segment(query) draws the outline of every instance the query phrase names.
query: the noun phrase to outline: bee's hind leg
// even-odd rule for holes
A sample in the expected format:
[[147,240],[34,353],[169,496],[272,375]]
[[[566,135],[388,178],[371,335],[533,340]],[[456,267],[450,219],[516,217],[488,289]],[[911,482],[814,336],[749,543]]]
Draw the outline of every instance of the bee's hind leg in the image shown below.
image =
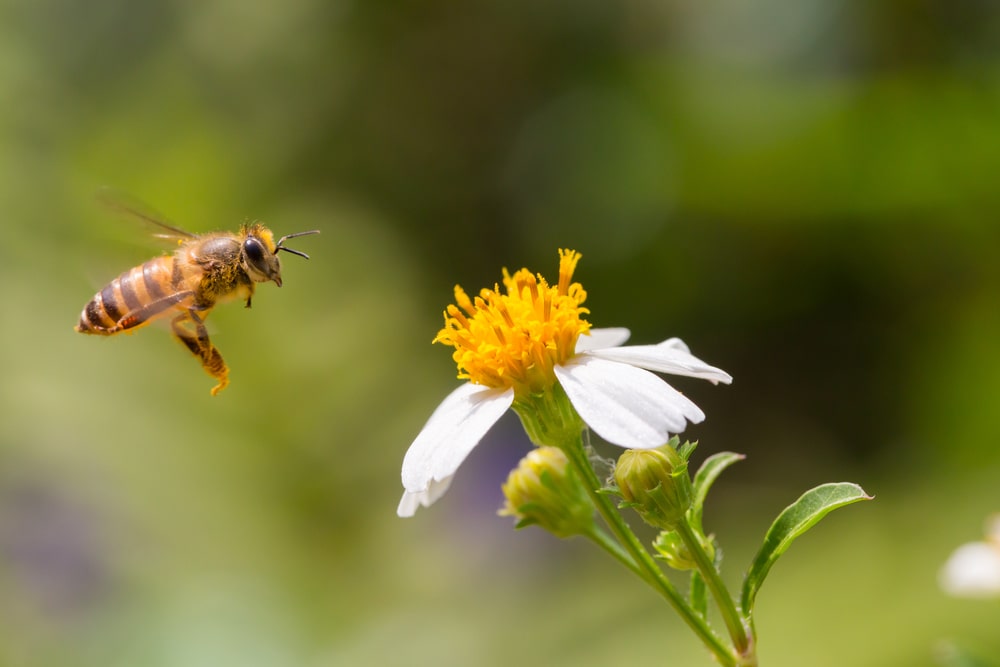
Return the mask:
[[191,309],[174,318],[171,324],[173,332],[201,362],[207,373],[218,380],[219,384],[211,390],[212,396],[216,394],[228,385],[228,368],[217,348],[210,342],[207,331],[202,319]]

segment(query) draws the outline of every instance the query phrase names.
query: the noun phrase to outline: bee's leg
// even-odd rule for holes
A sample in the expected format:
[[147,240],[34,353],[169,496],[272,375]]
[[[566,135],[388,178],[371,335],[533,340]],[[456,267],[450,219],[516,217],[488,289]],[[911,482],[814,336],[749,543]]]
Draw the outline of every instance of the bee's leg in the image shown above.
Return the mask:
[[251,304],[255,289],[252,282],[248,287],[248,293],[245,304],[245,308],[251,308]]
[[212,396],[216,394],[228,385],[228,368],[217,348],[210,342],[207,331],[202,319],[193,310],[189,310],[173,319],[172,324],[172,329],[174,333],[202,363],[203,367],[207,373],[218,380],[219,384],[211,390]]

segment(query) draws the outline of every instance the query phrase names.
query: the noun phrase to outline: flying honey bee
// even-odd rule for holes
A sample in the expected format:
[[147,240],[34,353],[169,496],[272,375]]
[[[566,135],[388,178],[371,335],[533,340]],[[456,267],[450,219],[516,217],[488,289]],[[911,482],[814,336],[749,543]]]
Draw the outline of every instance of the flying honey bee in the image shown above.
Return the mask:
[[171,317],[172,332],[201,362],[206,372],[219,382],[210,392],[215,395],[229,384],[228,367],[216,347],[211,343],[204,321],[216,304],[234,300],[245,300],[245,307],[250,308],[257,283],[273,281],[280,288],[282,283],[278,251],[284,251],[309,259],[305,253],[283,246],[287,239],[320,233],[314,230],[284,235],[275,243],[273,233],[260,222],[244,223],[238,232],[214,232],[196,235],[182,230],[132,204],[105,198],[106,203],[124,213],[152,224],[157,228],[157,236],[174,240],[180,245],[172,254],[156,257],[121,274],[96,294],[84,308],[75,330],[82,333],[108,336],[124,332],[131,332],[155,320]]

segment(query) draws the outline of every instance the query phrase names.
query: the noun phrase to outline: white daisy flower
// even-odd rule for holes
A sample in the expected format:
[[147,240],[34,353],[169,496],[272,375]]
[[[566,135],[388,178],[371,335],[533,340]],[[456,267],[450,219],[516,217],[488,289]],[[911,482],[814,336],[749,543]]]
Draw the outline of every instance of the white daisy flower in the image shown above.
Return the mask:
[[[729,384],[732,376],[694,357],[681,339],[672,338],[655,345],[622,346],[629,336],[627,328],[593,329],[582,316],[590,312],[582,306],[587,294],[579,283],[570,283],[580,254],[560,249],[559,284],[551,286],[541,277],[522,269],[513,275],[503,270],[505,293],[497,286],[470,299],[458,285],[455,289],[456,303],[445,311],[445,326],[434,340],[456,348],[453,357],[459,369],[459,378],[469,380],[444,399],[408,449],[402,465],[402,481],[405,491],[396,512],[402,517],[412,516],[420,506],[429,506],[445,493],[458,467],[504,413],[513,406],[538,445],[558,445],[566,443],[538,442],[550,428],[582,428],[579,419],[606,441],[628,449],[649,449],[663,446],[673,434],[683,431],[687,423],[700,423],[706,415],[693,402],[650,371],[693,377]],[[579,417],[559,415],[560,388]],[[534,426],[533,414],[539,414],[540,429]]]
[[974,542],[963,544],[954,551],[944,565],[939,576],[939,582],[944,592],[957,597],[1000,597],[1000,515],[994,515],[987,524],[987,540],[982,542]]

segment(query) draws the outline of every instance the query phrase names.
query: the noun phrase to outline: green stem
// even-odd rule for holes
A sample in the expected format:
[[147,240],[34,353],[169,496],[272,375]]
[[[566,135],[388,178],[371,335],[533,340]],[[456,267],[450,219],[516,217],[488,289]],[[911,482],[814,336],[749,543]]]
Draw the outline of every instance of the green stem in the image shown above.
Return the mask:
[[562,448],[582,480],[593,503],[622,548],[631,556],[633,566],[626,565],[665,598],[724,667],[737,667],[739,660],[728,646],[711,630],[706,621],[693,610],[679,593],[635,535],[614,506],[608,495],[599,492],[602,486],[587,457],[582,437],[577,435],[575,441]]
[[740,664],[754,664],[745,662],[745,658],[752,656],[750,634],[713,561],[705,550],[701,541],[689,522],[685,518],[674,527],[692,556],[707,586],[716,601],[730,636],[740,656],[744,657]]

